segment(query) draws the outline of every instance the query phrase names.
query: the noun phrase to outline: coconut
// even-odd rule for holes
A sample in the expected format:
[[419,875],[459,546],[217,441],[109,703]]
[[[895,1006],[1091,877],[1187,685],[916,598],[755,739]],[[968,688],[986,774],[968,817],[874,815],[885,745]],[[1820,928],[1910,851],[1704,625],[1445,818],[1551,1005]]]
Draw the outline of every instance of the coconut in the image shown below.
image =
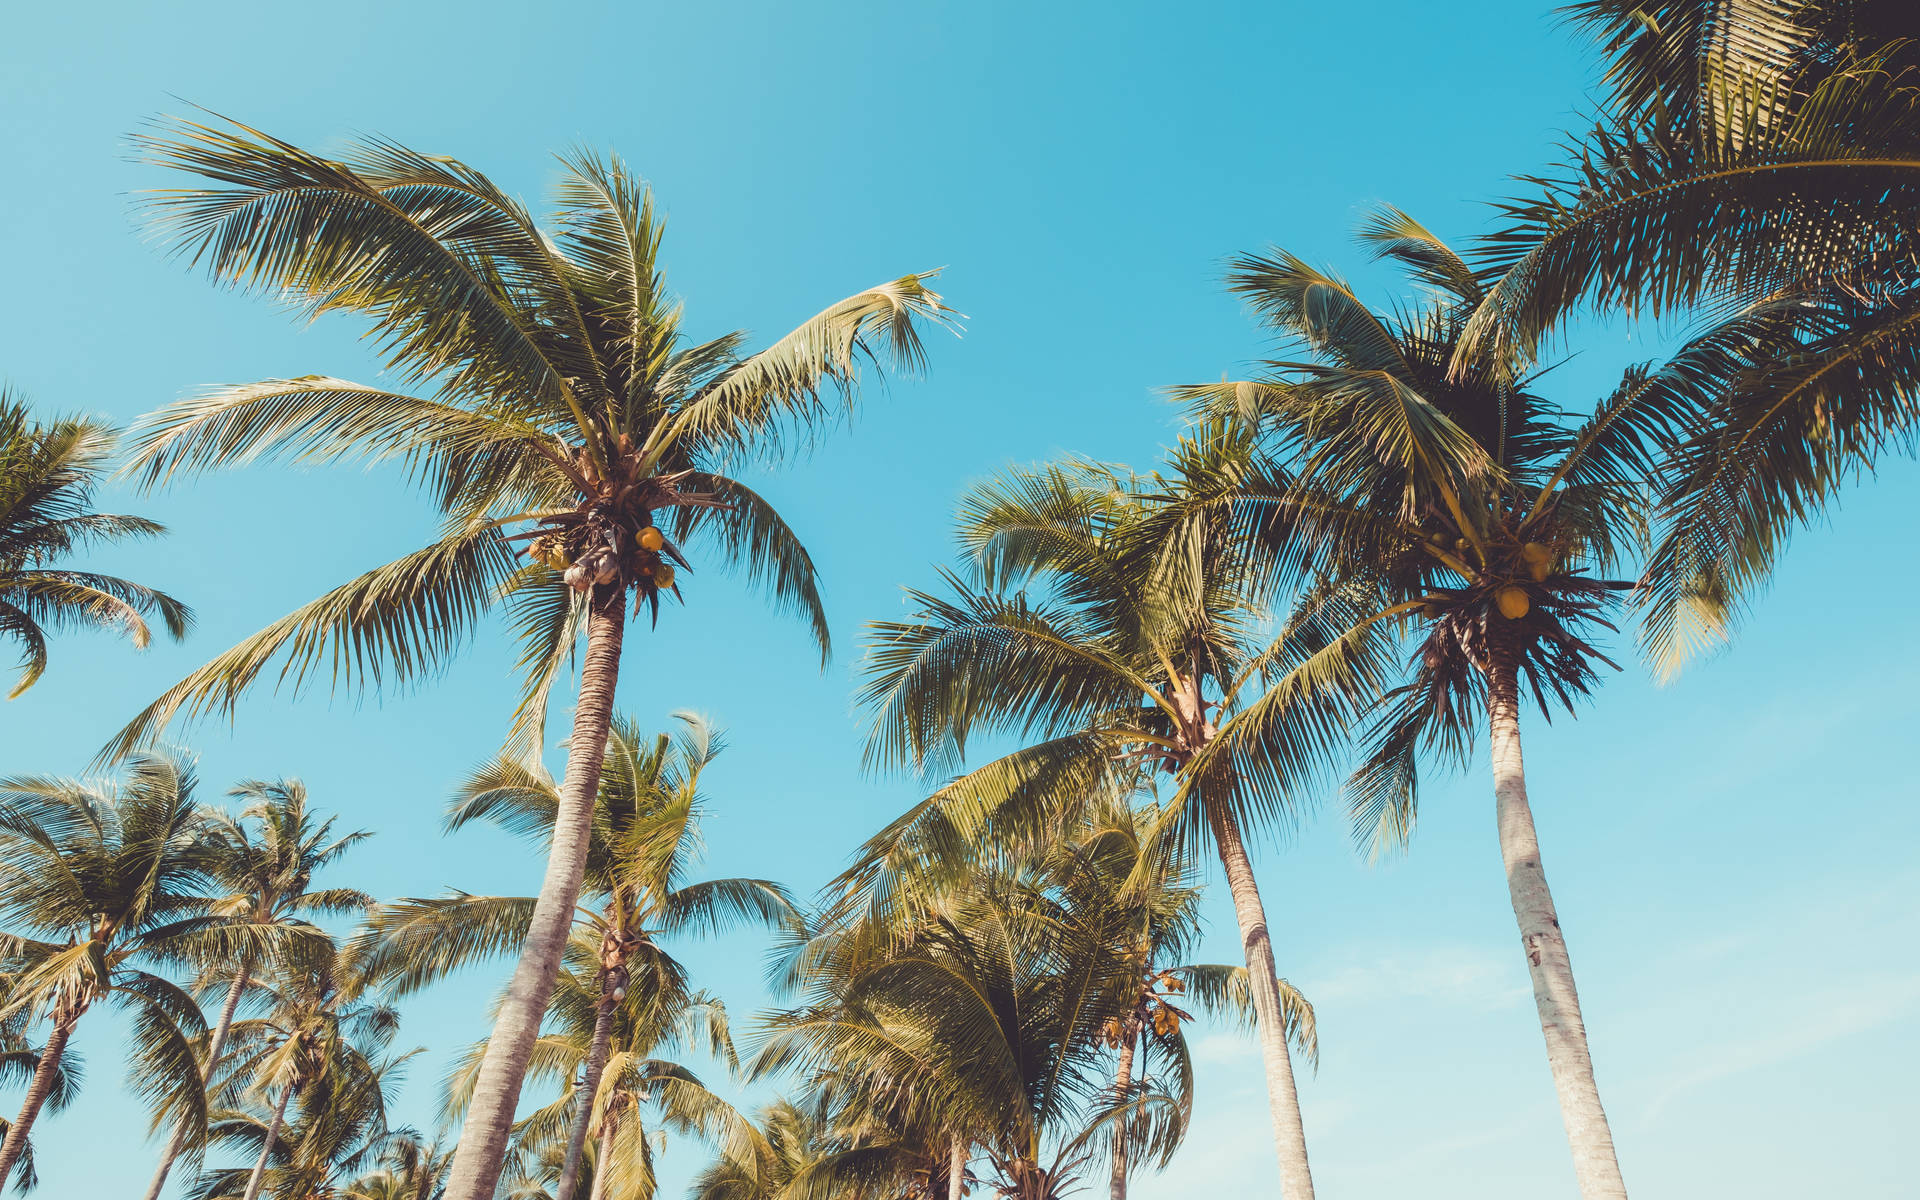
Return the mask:
[[664,547],[664,535],[655,527],[649,526],[639,531],[638,540],[641,547],[648,552],[658,552]]
[[1517,620],[1527,615],[1530,609],[1531,601],[1526,589],[1510,585],[1501,588],[1495,593],[1496,604],[1503,617],[1513,620]]
[[566,568],[564,572],[565,582],[575,591],[586,591],[591,585],[591,578],[586,567],[580,564],[575,564]]
[[1551,562],[1552,553],[1549,547],[1542,543],[1529,541],[1521,547],[1521,558],[1528,563]]
[[1529,573],[1534,581],[1542,582],[1552,573],[1552,562],[1544,560],[1534,561],[1528,564]]
[[674,571],[672,567],[664,562],[654,567],[652,574],[654,585],[661,590],[667,590],[673,586],[674,578]]

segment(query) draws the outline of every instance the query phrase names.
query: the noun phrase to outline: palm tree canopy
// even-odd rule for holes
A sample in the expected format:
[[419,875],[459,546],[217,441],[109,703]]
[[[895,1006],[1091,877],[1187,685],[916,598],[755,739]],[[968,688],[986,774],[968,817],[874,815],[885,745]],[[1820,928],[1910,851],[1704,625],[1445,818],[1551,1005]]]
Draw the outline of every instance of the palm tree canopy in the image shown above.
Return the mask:
[[1377,255],[1394,260],[1428,293],[1423,301],[1384,312],[1366,306],[1343,280],[1282,251],[1236,259],[1229,283],[1299,356],[1274,360],[1260,379],[1177,389],[1202,414],[1258,422],[1270,464],[1236,482],[1236,502],[1248,513],[1250,536],[1271,543],[1271,554],[1367,598],[1368,622],[1407,632],[1413,643],[1407,678],[1376,707],[1370,748],[1350,787],[1356,835],[1379,851],[1411,833],[1420,751],[1461,761],[1479,724],[1491,655],[1505,647],[1543,709],[1572,706],[1612,663],[1593,643],[1629,583],[1604,577],[1644,559],[1648,485],[1655,476],[1659,437],[1675,420],[1678,366],[1629,372],[1621,387],[1583,414],[1559,409],[1538,388],[1539,375],[1515,354],[1462,357],[1463,342],[1492,280],[1403,212],[1382,208],[1362,225],[1361,238]]
[[19,697],[43,675],[49,662],[48,633],[78,627],[99,627],[123,632],[137,648],[144,648],[152,636],[146,619],[158,615],[170,637],[182,639],[191,626],[191,610],[163,592],[120,578],[66,567],[64,562],[89,547],[162,534],[165,527],[146,518],[93,512],[93,490],[116,446],[114,430],[92,421],[65,419],[44,423],[33,420],[24,402],[0,388],[0,637],[18,644],[22,656],[19,674],[8,698]]
[[884,352],[906,368],[922,362],[921,328],[952,316],[922,275],[908,275],[838,301],[765,349],[748,353],[742,333],[691,343],[657,262],[662,230],[649,189],[617,160],[579,152],[563,157],[554,216],[546,226],[472,167],[375,139],[325,158],[238,124],[178,123],[140,142],[152,159],[202,182],[152,196],[154,222],[180,252],[221,280],[287,297],[309,315],[347,311],[366,321],[394,379],[422,396],[313,375],[220,388],[158,411],[141,426],[128,469],[148,486],[201,470],[277,456],[312,462],[400,460],[446,520],[440,540],[340,587],[243,642],[173,688],[121,732],[109,753],[145,742],[179,712],[229,711],[274,660],[294,686],[329,670],[336,685],[403,684],[444,664],[484,614],[502,605],[522,646],[526,680],[515,737],[537,740],[550,687],[569,662],[593,588],[619,586],[655,612],[696,549],[740,573],[808,622],[825,655],[828,640],[811,558],[773,506],[725,470],[743,457],[773,457],[795,436],[851,407],[863,363]]
[[1725,640],[1793,532],[1822,511],[1841,485],[1873,469],[1883,453],[1911,451],[1920,421],[1920,295],[1911,263],[1920,249],[1920,49],[1907,5],[1859,0],[1673,0],[1653,5],[1584,0],[1568,10],[1602,49],[1612,104],[1558,171],[1523,181],[1528,193],[1501,206],[1502,226],[1487,242],[1484,266],[1498,274],[1461,338],[1456,367],[1484,351],[1529,356],[1571,310],[1584,305],[1649,317],[1691,309],[1706,320],[1669,366],[1655,543],[1643,595],[1652,661],[1664,675]]

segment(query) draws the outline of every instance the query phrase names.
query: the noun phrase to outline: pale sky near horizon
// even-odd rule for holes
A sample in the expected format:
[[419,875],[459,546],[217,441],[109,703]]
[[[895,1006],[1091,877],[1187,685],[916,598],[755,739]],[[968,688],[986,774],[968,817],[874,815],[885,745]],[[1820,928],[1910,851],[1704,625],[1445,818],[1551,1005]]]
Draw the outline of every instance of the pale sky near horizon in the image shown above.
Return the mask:
[[[1348,239],[1367,206],[1390,200],[1461,243],[1484,228],[1509,175],[1538,170],[1588,107],[1592,65],[1544,4],[1221,5],[394,3],[115,3],[16,10],[0,55],[0,146],[11,180],[0,236],[12,286],[0,295],[0,376],[49,411],[90,411],[122,422],[210,383],[315,373],[372,379],[378,370],[347,319],[304,327],[261,297],[217,290],[141,238],[130,195],[172,180],[133,161],[125,137],[153,117],[200,104],[308,146],[370,133],[467,160],[540,207],[557,152],[577,143],[616,151],[654,184],[668,216],[664,264],[699,336],[742,327],[767,341],[834,299],[904,272],[946,265],[941,287],[970,318],[964,338],[934,337],[928,374],[869,389],[859,420],[765,485],[822,564],[837,653],[823,674],[801,630],[706,571],[654,632],[630,636],[619,702],[649,722],[694,707],[727,728],[732,747],[710,773],[709,869],[818,887],[871,829],[919,797],[913,781],[863,775],[853,692],[864,622],[901,613],[900,586],[930,583],[962,488],[1003,465],[1072,452],[1149,467],[1180,426],[1156,388],[1241,372],[1269,346],[1218,283],[1225,256],[1275,243],[1340,267],[1383,303],[1399,295]],[[1796,544],[1734,651],[1658,689],[1622,644],[1623,669],[1579,716],[1527,727],[1532,794],[1624,1168],[1639,1199],[1910,1196],[1920,932],[1919,816],[1908,760],[1920,646],[1909,603],[1920,471],[1896,461]],[[1283,971],[1318,1004],[1324,1054],[1301,1091],[1320,1194],[1339,1200],[1527,1200],[1574,1191],[1499,865],[1484,767],[1431,785],[1411,853],[1375,867],[1353,853],[1336,803],[1262,845],[1257,863]],[[323,589],[418,544],[433,519],[393,471],[258,468],[143,498],[115,485],[102,504],[166,520],[171,538],[99,554],[99,566],[168,588],[197,608],[193,639],[137,655],[101,635],[61,637],[46,681],[0,711],[0,774],[78,772],[129,716],[193,666]],[[389,896],[533,890],[539,859],[490,831],[437,832],[450,786],[496,746],[511,708],[510,650],[497,625],[443,678],[411,694],[371,698],[255,694],[234,722],[178,727],[174,738],[199,754],[209,800],[240,777],[298,775],[346,827],[378,833],[329,880]],[[1257,1050],[1237,1034],[1201,1030],[1195,1127],[1171,1169],[1136,1186],[1142,1198],[1277,1195]],[[90,1016],[76,1042],[89,1067],[83,1098],[36,1129],[43,1197],[129,1197],[146,1183],[157,1149],[124,1089],[114,1019]],[[401,1118],[430,1128],[447,1057],[483,1031],[503,963],[410,1002],[400,1044],[427,1046],[399,1102]],[[1571,408],[1589,404],[1642,349],[1620,328],[1575,329],[1548,391]],[[742,932],[683,952],[746,1028],[762,1006],[761,936]],[[666,1149],[663,1196],[678,1195],[706,1152],[681,1141]],[[1236,956],[1231,911],[1214,895],[1209,958]]]

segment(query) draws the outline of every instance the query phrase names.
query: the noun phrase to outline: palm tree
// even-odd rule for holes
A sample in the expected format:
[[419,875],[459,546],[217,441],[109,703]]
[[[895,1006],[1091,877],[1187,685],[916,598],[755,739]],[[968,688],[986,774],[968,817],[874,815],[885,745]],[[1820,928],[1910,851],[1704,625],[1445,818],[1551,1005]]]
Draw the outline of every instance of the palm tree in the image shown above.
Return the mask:
[[89,546],[160,535],[165,527],[146,518],[92,512],[93,490],[116,445],[112,429],[86,420],[58,419],[46,425],[33,420],[24,402],[0,387],[0,637],[20,644],[23,664],[9,700],[27,691],[44,673],[49,662],[47,632],[77,626],[103,627],[125,633],[137,648],[144,648],[152,637],[145,618],[158,615],[172,638],[183,638],[191,624],[191,611],[167,594],[121,578],[65,567],[63,562]]
[[1648,317],[1693,310],[1707,321],[1669,369],[1667,394],[1641,408],[1666,441],[1655,545],[1640,598],[1648,653],[1662,675],[1727,637],[1746,603],[1762,587],[1791,532],[1822,513],[1838,489],[1891,453],[1910,452],[1920,416],[1920,283],[1912,269],[1920,226],[1920,43],[1906,6],[1841,0],[1774,2],[1581,0],[1568,11],[1602,48],[1610,96],[1605,119],[1550,176],[1525,181],[1529,194],[1508,202],[1484,263],[1502,277],[1488,286],[1461,341],[1457,363],[1527,357],[1578,306]]
[[444,1192],[445,1178],[451,1163],[452,1150],[435,1141],[428,1142],[409,1129],[393,1132],[379,1154],[379,1167],[348,1183],[338,1194],[340,1200],[439,1200]]
[[909,592],[921,608],[913,620],[875,624],[864,701],[874,713],[871,760],[929,769],[961,759],[969,735],[983,728],[1014,734],[1030,744],[958,777],[868,843],[863,870],[884,872],[902,848],[950,837],[966,842],[1044,838],[1140,764],[1172,780],[1158,836],[1217,850],[1235,907],[1257,1020],[1282,1181],[1289,1200],[1312,1197],[1311,1177],[1287,1037],[1299,1021],[1278,978],[1268,926],[1246,845],[1247,830],[1289,817],[1300,794],[1331,761],[1347,720],[1384,670],[1365,627],[1349,635],[1353,606],[1337,588],[1314,595],[1275,631],[1266,623],[1272,566],[1249,552],[1235,515],[1211,503],[1215,493],[1248,470],[1253,439],[1238,426],[1216,421],[1180,441],[1168,477],[1138,478],[1083,462],[1014,473],[975,489],[963,502],[960,533],[970,575],[948,574],[951,596]]
[[1363,225],[1363,241],[1407,269],[1429,294],[1425,302],[1384,314],[1365,307],[1344,282],[1283,251],[1237,259],[1229,280],[1273,329],[1305,349],[1308,360],[1273,362],[1266,378],[1180,389],[1203,410],[1259,419],[1278,461],[1223,488],[1221,501],[1273,558],[1291,545],[1298,558],[1375,597],[1369,627],[1404,629],[1416,646],[1406,677],[1380,703],[1366,756],[1350,786],[1357,837],[1378,851],[1403,842],[1412,830],[1421,755],[1463,760],[1480,720],[1488,722],[1501,854],[1582,1195],[1626,1195],[1595,1078],[1566,942],[1541,862],[1521,755],[1519,724],[1523,685],[1540,705],[1572,708],[1610,664],[1591,639],[1628,583],[1603,577],[1643,547],[1644,500],[1659,422],[1648,409],[1673,388],[1667,373],[1631,372],[1619,390],[1578,421],[1532,390],[1533,380],[1513,358],[1460,358],[1462,339],[1490,281],[1404,213],[1383,208]]
[[[0,1022],[0,1082],[31,1085],[40,1067],[43,1047],[34,1045],[29,1038],[30,1014],[23,1010],[15,1010]],[[52,1082],[43,1106],[46,1111],[57,1112],[66,1107],[76,1097],[81,1081],[81,1073],[77,1059],[72,1054],[64,1054],[54,1070]],[[31,1191],[38,1183],[31,1140],[24,1142],[14,1170],[14,1183],[19,1192]],[[4,1007],[14,981],[9,977],[0,977],[0,1007]],[[0,1141],[12,1127],[0,1118]],[[0,1178],[0,1189],[4,1189],[7,1180]]]
[[0,780],[0,917],[17,932],[0,935],[0,957],[11,980],[0,1023],[40,1017],[50,1022],[19,1113],[0,1144],[0,1180],[7,1179],[22,1156],[42,1106],[70,1091],[62,1076],[67,1046],[80,1020],[97,1004],[107,1002],[129,1013],[133,1023],[130,1063],[134,1088],[143,1098],[197,1124],[204,1121],[205,1100],[191,1043],[205,1024],[190,994],[144,966],[169,964],[226,948],[230,952],[260,938],[259,929],[221,922],[207,913],[210,857],[194,798],[195,778],[190,767],[166,755],[141,755],[128,762],[124,780],[110,790],[66,778],[16,777]]
[[834,1136],[832,1115],[817,1104],[799,1105],[783,1098],[765,1105],[756,1113],[754,1122],[763,1151],[757,1162],[744,1164],[726,1155],[717,1156],[695,1179],[690,1192],[692,1200],[780,1200],[797,1195],[846,1151],[845,1141]]
[[[653,1104],[665,1129],[723,1142],[730,1153],[751,1159],[753,1137],[745,1121],[683,1064],[654,1056],[665,1051],[699,1049],[737,1068],[725,1006],[712,995],[677,987],[649,988],[645,979],[618,998],[610,1020],[603,1016],[599,936],[584,928],[577,932],[554,995],[553,1012],[534,1050],[529,1081],[568,1083],[557,1099],[522,1118],[516,1126],[514,1144],[519,1174],[537,1173],[541,1164],[552,1164],[553,1197],[588,1177],[591,1197],[600,1200],[611,1185],[631,1200],[649,1200],[656,1188],[650,1135],[638,1112]],[[485,1043],[476,1045],[449,1077],[448,1119],[462,1117],[471,1099]],[[575,1162],[575,1133],[585,1114],[591,1154]],[[597,1055],[594,1090],[583,1093],[573,1081],[583,1077]]]
[[426,398],[314,375],[230,387],[162,409],[145,423],[129,468],[148,484],[279,453],[310,461],[403,459],[446,519],[440,540],[339,587],[226,652],[167,692],[121,733],[109,753],[150,739],[178,712],[229,711],[275,658],[296,685],[327,661],[337,683],[405,683],[449,660],[484,614],[504,604],[522,644],[527,683],[515,726],[519,747],[539,746],[548,692],[585,636],[568,762],[545,881],[448,1186],[450,1200],[491,1200],[521,1081],[571,925],[618,673],[628,599],[654,612],[700,547],[800,614],[826,653],[826,629],[810,557],[770,503],[721,469],[830,419],[852,401],[860,364],[884,347],[905,366],[921,361],[920,327],[950,315],[923,276],[907,275],[834,304],[764,350],[747,354],[741,333],[690,344],[656,262],[661,232],[648,188],[616,160],[577,154],[564,160],[555,223],[542,230],[526,209],[469,166],[381,141],[360,143],[339,159],[321,157],[241,126],[182,125],[142,143],[156,159],[203,182],[155,197],[160,225],[219,280],[256,285],[316,313],[349,310],[367,319],[397,381],[433,389]]
[[[1128,877],[1099,869],[1087,855],[1068,853],[1053,861],[983,866],[967,886],[924,897],[927,903],[907,924],[884,930],[841,925],[815,936],[797,958],[809,1001],[775,1017],[755,1065],[762,1072],[800,1067],[862,1119],[848,1131],[849,1152],[815,1173],[846,1179],[889,1162],[898,1176],[918,1166],[916,1195],[959,1195],[970,1149],[985,1153],[1001,1195],[1020,1200],[1051,1200],[1073,1189],[1116,1122],[1127,1126],[1141,1155],[1166,1161],[1185,1131],[1192,1075],[1178,1021],[1161,1023],[1142,1034],[1165,1066],[1162,1074],[1129,1081],[1127,1095],[1115,1096],[1107,1056],[1107,1031],[1127,1020],[1137,999],[1137,919],[1119,897]],[[866,1141],[906,1151],[863,1161],[856,1151]],[[939,1162],[948,1145],[955,1147],[950,1164]]]
[[[584,888],[594,903],[577,914],[579,928],[593,943],[588,1027],[592,1032],[572,1100],[572,1127],[556,1198],[572,1198],[618,1011],[626,995],[670,1013],[689,1001],[684,968],[654,939],[681,932],[712,932],[740,919],[780,925],[797,915],[783,887],[768,880],[741,878],[694,881],[686,877],[701,847],[699,829],[707,798],[699,789],[703,773],[723,749],[723,740],[698,714],[678,713],[678,736],[647,735],[635,720],[617,715],[611,721],[583,872]],[[456,895],[444,898],[400,901],[384,908],[368,925],[369,962],[401,996],[473,961],[503,953],[521,940],[533,920],[537,899]],[[449,830],[487,819],[542,846],[551,839],[562,801],[559,789],[543,770],[503,757],[479,769],[466,781],[448,813]]]
[[[341,888],[313,889],[313,876],[371,834],[362,831],[333,836],[334,817],[318,820],[308,806],[305,786],[295,779],[272,782],[249,780],[236,785],[229,795],[247,802],[237,815],[213,809],[204,814],[212,855],[210,870],[220,893],[210,909],[214,915],[248,926],[285,928],[289,934],[324,937],[311,922],[314,917],[360,915],[373,906],[372,898],[361,891]],[[220,955],[203,965],[203,982],[216,989],[224,984],[223,1000],[208,1040],[201,1069],[202,1081],[211,1080],[217,1070],[235,1014],[259,964],[249,952],[236,957]],[[184,1121],[176,1123],[146,1194],[146,1200],[158,1200],[176,1158],[200,1132]],[[279,953],[298,952],[298,941],[274,947]]]
[[197,1200],[238,1195],[241,1200],[256,1200],[266,1190],[277,1200],[303,1200],[333,1180],[358,1173],[384,1145],[387,1134],[387,1090],[405,1057],[384,1057],[399,1026],[396,1010],[368,994],[373,980],[361,962],[329,940],[301,939],[295,952],[277,955],[253,983],[265,1001],[266,1015],[232,1023],[231,1052],[213,1092],[226,1107],[209,1134],[214,1140],[258,1148],[251,1167],[216,1170],[203,1175],[194,1191]]

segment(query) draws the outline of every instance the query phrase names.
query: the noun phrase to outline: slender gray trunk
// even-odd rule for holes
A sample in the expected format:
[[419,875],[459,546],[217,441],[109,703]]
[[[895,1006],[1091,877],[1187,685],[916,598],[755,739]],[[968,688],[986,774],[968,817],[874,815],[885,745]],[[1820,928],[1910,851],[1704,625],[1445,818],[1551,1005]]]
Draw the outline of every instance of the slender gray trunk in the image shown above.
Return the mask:
[[[1125,1200],[1127,1189],[1128,1161],[1127,1129],[1129,1123],[1128,1114],[1123,1114],[1116,1122],[1110,1189],[1111,1200]],[[1121,1045],[1116,1070],[1116,1100],[1124,1102],[1130,1098],[1134,1058],[1138,1034],[1128,1031]]]
[[[229,988],[216,1025],[210,1036],[207,1057],[201,1072],[202,1089],[209,1083],[220,1059],[238,1003],[249,981],[249,972],[243,967]],[[183,1148],[189,1133],[184,1120],[176,1126],[164,1151],[144,1200],[158,1200],[173,1165]]]
[[1501,854],[1547,1050],[1549,1066],[1561,1108],[1580,1193],[1585,1200],[1623,1200],[1627,1195],[1609,1126],[1600,1100],[1568,951],[1542,865],[1538,840],[1527,794],[1519,728],[1517,673],[1509,650],[1493,664],[1489,678],[1490,743]]
[[86,1007],[80,1004],[70,1015],[56,1019],[43,1046],[21,1110],[0,1146],[0,1187],[4,1187],[27,1144],[32,1127],[51,1089],[73,1029]]
[[613,1114],[604,1122],[599,1134],[599,1148],[589,1200],[605,1200],[611,1174],[609,1148],[617,1132],[620,1120],[619,1115]]
[[593,810],[611,718],[624,630],[623,590],[603,584],[595,589],[577,705],[548,864],[523,951],[484,1053],[473,1098],[453,1159],[445,1200],[493,1200],[525,1073],[570,932],[585,865]]
[[271,1152],[284,1125],[285,1112],[291,1100],[298,1090],[298,1085],[290,1083],[284,1090],[275,1107],[263,1144],[262,1150],[249,1178],[242,1200],[257,1200],[262,1187]]
[[1277,1157],[1285,1200],[1313,1200],[1314,1193],[1300,1108],[1278,987],[1277,971],[1265,914],[1238,822],[1230,811],[1211,804],[1208,818],[1225,872],[1241,936],[1265,1070]]
[[950,1151],[948,1185],[948,1200],[962,1200],[966,1189],[965,1184],[966,1166],[968,1157],[966,1140],[956,1135],[952,1140]]
[[595,1026],[583,1076],[576,1090],[576,1107],[561,1177],[555,1193],[555,1200],[571,1200],[576,1187],[594,1102],[609,1054],[611,1031],[615,1002],[611,995],[604,992],[598,999]]

